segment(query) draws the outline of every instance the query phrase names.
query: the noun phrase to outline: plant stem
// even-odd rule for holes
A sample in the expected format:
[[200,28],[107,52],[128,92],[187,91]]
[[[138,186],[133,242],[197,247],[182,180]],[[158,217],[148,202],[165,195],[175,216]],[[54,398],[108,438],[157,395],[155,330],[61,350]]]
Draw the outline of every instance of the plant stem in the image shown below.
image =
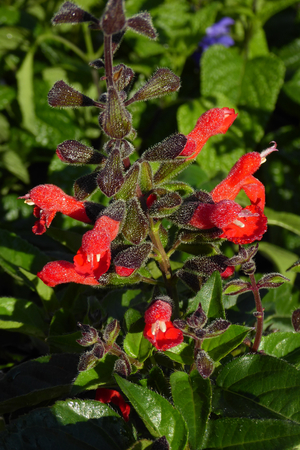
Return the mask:
[[112,39],[111,35],[104,37],[104,52],[105,72],[106,78],[107,88],[111,87],[114,85],[113,80],[113,65],[112,44]]
[[160,239],[159,232],[159,228],[160,222],[154,223],[153,219],[149,217],[150,226],[150,230],[149,235],[154,246],[159,256],[156,259],[159,265],[163,275],[167,292],[169,296],[174,302],[174,308],[173,312],[174,318],[179,318],[179,306],[177,294],[176,289],[174,289],[174,283],[169,259],[167,255]]
[[253,352],[257,352],[261,341],[263,331],[264,311],[263,309],[259,291],[255,279],[254,274],[250,274],[249,276],[251,283],[252,287],[252,291],[254,296],[256,307],[256,315],[255,315],[257,319],[256,331],[255,340],[252,349]]

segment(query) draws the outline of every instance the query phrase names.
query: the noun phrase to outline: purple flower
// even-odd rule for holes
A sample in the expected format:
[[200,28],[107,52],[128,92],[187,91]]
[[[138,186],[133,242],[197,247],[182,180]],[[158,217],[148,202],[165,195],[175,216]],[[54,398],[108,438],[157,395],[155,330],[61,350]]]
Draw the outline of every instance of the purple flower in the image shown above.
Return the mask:
[[224,17],[219,21],[214,24],[210,27],[206,29],[206,34],[203,38],[198,45],[198,49],[193,55],[194,60],[198,64],[200,60],[202,53],[208,48],[212,45],[216,44],[220,44],[226,47],[234,46],[234,41],[230,35],[230,27],[236,22],[232,18],[228,17]]

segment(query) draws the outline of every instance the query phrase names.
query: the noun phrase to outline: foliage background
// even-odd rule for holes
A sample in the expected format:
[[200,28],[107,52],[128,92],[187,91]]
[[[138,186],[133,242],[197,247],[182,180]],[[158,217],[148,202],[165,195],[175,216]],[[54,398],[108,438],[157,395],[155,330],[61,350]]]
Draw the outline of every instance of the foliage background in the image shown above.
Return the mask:
[[[136,71],[133,92],[159,67],[168,67],[182,78],[182,87],[179,92],[155,101],[137,103],[131,106],[137,137],[134,143],[139,153],[178,130],[186,134],[192,129],[199,115],[209,108],[228,106],[238,110],[239,116],[227,134],[210,139],[193,165],[180,175],[180,179],[189,183],[195,188],[210,190],[221,181],[238,158],[247,151],[262,151],[274,139],[280,151],[272,154],[257,175],[266,188],[269,229],[260,245],[257,263],[259,272],[278,271],[290,278],[291,282],[275,291],[265,292],[266,324],[268,330],[292,331],[290,320],[291,312],[299,306],[299,281],[296,272],[285,272],[300,256],[300,142],[299,129],[300,107],[300,3],[292,0],[226,0],[222,1],[196,0],[127,0],[126,5],[127,17],[141,10],[149,10],[160,37],[154,42],[128,31],[116,56],[115,63],[126,63]],[[55,155],[56,146],[66,139],[75,139],[100,150],[106,140],[100,133],[97,116],[92,109],[66,110],[50,109],[46,95],[56,80],[62,79],[95,100],[101,93],[105,83],[98,80],[102,74],[89,67],[87,63],[102,55],[102,34],[89,30],[86,25],[52,27],[50,21],[62,2],[51,0],[4,0],[0,7],[0,174],[1,178],[0,231],[0,308],[1,368],[5,370],[15,365],[48,353],[81,352],[75,341],[79,334],[75,333],[77,320],[89,322],[88,312],[100,306],[107,316],[122,320],[127,309],[135,305],[142,309],[151,296],[150,290],[137,289],[116,292],[98,291],[82,286],[62,286],[55,293],[34,276],[49,259],[67,259],[79,246],[82,227],[72,219],[58,215],[46,236],[36,236],[30,231],[33,224],[32,209],[16,198],[39,184],[54,183],[71,195],[74,180],[85,173],[86,168],[63,165]],[[229,49],[216,45],[207,50],[198,67],[193,57],[206,28],[225,16],[230,16],[236,21],[232,30],[235,46]],[[228,319],[241,324],[253,325],[253,301],[246,295],[226,300]],[[81,6],[99,18],[106,4],[101,0],[82,0]],[[97,193],[92,199],[107,204],[107,199]],[[237,249],[229,245],[224,249],[229,257]],[[179,266],[187,255],[182,253],[177,256]],[[241,196],[240,203],[247,201]]]

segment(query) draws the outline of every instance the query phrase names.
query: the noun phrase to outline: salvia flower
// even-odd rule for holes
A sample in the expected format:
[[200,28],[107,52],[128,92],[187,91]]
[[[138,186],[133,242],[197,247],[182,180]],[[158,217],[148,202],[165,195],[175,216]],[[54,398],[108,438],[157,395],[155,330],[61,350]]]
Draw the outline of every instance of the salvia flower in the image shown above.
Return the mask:
[[207,111],[201,115],[197,122],[195,127],[187,136],[187,142],[183,150],[178,156],[183,157],[187,157],[187,160],[195,158],[199,153],[208,139],[212,136],[219,134],[224,134],[233,123],[237,116],[233,108],[223,107],[225,108],[214,108]]
[[57,186],[50,184],[40,185],[32,189],[29,193],[24,196],[18,198],[25,199],[26,204],[35,206],[33,212],[34,216],[38,219],[32,229],[35,234],[39,235],[43,234],[50,225],[57,212],[60,212],[68,216],[85,223],[92,223],[86,212],[84,202],[76,200],[75,198],[66,194]]
[[130,407],[130,405],[126,403],[124,399],[120,393],[118,391],[110,389],[104,388],[97,388],[96,393],[95,400],[97,400],[105,404],[110,403],[112,403],[117,406],[120,410],[125,421],[129,421]]
[[204,51],[205,51],[211,46],[215,44],[222,45],[226,47],[230,47],[234,45],[234,41],[230,34],[230,27],[236,22],[232,18],[228,17],[221,18],[222,19],[206,29],[206,34],[198,44],[198,50],[193,54],[193,58],[196,64],[199,64],[200,59]]
[[[263,184],[252,175],[266,159],[267,155],[276,150],[276,142],[273,146],[263,151],[262,153],[252,152],[242,156],[233,167],[226,178],[211,191],[211,196],[214,203],[200,203],[189,222],[189,224],[201,229],[206,229],[217,227],[222,229],[223,233],[220,237],[225,238],[237,244],[247,244],[261,239],[267,228],[267,219],[263,212],[265,204],[265,190]],[[242,189],[244,190],[252,204],[243,208],[235,202],[233,200]]]
[[204,51],[212,45],[216,44],[220,44],[226,47],[234,46],[234,41],[230,34],[230,27],[236,22],[232,18],[228,17],[221,18],[222,19],[206,29],[206,34],[202,40],[200,41],[199,46]]
[[144,337],[148,340],[159,350],[164,351],[183,342],[183,335],[182,331],[175,327],[171,321],[172,310],[171,299],[168,297],[162,297],[160,298],[154,299],[145,313],[145,322]]
[[120,222],[103,215],[96,222],[93,229],[84,234],[82,240],[82,245],[73,259],[73,263],[66,261],[59,261],[49,262],[37,275],[45,284],[51,287],[64,283],[73,282],[88,285],[98,285],[98,280],[100,276],[107,272],[110,266],[111,260],[111,252],[110,247],[111,243],[118,234]]

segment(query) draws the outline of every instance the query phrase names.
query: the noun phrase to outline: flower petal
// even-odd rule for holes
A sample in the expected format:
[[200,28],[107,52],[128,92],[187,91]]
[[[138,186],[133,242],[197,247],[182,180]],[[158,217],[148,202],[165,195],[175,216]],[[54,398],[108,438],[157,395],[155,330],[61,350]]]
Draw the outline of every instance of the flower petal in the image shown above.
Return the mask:
[[99,284],[95,278],[91,276],[86,277],[80,274],[75,270],[75,266],[71,263],[66,261],[56,261],[47,263],[41,271],[36,275],[48,286],[53,287],[59,284],[71,282],[88,285],[97,285]]
[[126,422],[129,420],[130,409],[130,405],[126,403],[124,399],[120,393],[118,391],[110,389],[102,388],[98,388],[96,391],[95,401],[96,400],[106,404],[108,403],[112,403],[119,407],[121,411],[123,417]]
[[[186,159],[191,159],[197,156],[208,139],[210,137],[214,135],[226,132],[233,122],[237,116],[237,115],[233,109],[227,108],[214,108],[208,111],[201,115],[197,122],[195,127],[192,131],[187,137],[188,141],[185,147],[179,156],[190,156]],[[196,149],[192,146],[191,141],[196,143]]]
[[158,329],[153,336],[152,329],[152,324],[146,324],[143,335],[149,342],[159,350],[164,351],[175,346],[180,344],[183,340],[183,336],[182,331],[177,328],[175,328],[171,321],[165,322],[166,330],[167,331],[163,332],[158,328]]
[[220,236],[236,244],[246,244],[251,243],[257,240],[261,240],[263,235],[267,229],[267,219],[260,208],[253,205],[249,205],[241,211],[248,212],[252,215],[247,215],[243,217],[239,216],[238,220],[241,224],[241,226],[234,223],[229,224],[223,228],[223,234]]
[[157,320],[164,321],[169,321],[171,317],[172,313],[172,308],[171,304],[165,301],[159,299],[155,301],[148,307],[148,308],[145,313],[145,323],[148,324],[152,324],[156,322]]

